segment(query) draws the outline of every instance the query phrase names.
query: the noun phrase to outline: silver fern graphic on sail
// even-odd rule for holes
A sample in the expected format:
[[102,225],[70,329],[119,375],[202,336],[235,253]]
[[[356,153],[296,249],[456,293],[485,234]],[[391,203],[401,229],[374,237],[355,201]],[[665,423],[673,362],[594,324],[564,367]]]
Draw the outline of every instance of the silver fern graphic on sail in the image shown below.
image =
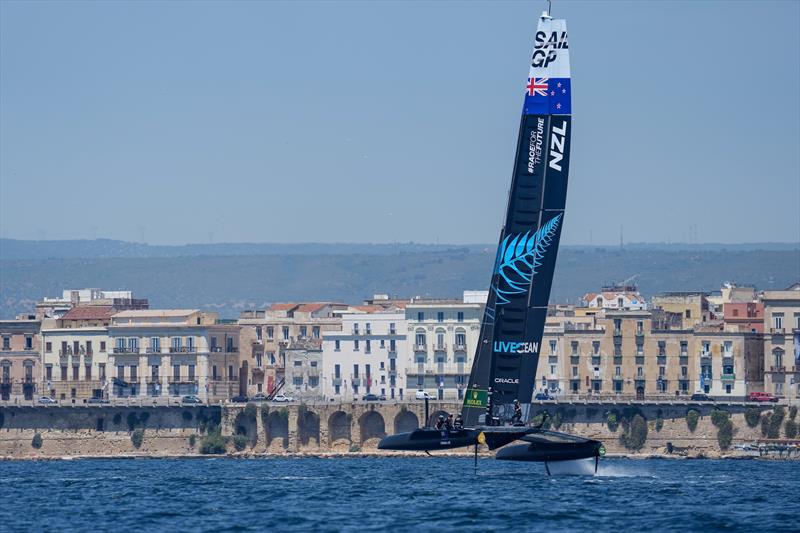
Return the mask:
[[555,236],[562,214],[559,213],[534,232],[529,231],[520,235],[510,235],[505,238],[498,249],[497,264],[498,283],[493,288],[497,297],[497,306],[510,302],[509,297],[527,292],[539,266],[541,266],[545,254]]

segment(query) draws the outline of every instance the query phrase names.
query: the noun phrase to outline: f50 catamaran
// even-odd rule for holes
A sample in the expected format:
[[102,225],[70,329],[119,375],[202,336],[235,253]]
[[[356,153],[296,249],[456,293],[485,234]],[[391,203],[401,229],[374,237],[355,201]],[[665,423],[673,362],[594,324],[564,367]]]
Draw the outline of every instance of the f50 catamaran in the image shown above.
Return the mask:
[[525,425],[530,418],[530,408],[552,280],[564,216],[570,155],[571,117],[571,86],[568,37],[565,20],[551,18],[546,10],[539,20],[525,93],[516,156],[504,225],[501,233],[478,343],[462,409],[464,429],[444,430],[426,428],[385,437],[378,446],[383,449],[424,451],[469,446],[484,442],[493,450],[519,439],[526,443],[505,447],[498,452],[497,459],[532,461],[553,461],[597,457],[604,451],[600,442]]

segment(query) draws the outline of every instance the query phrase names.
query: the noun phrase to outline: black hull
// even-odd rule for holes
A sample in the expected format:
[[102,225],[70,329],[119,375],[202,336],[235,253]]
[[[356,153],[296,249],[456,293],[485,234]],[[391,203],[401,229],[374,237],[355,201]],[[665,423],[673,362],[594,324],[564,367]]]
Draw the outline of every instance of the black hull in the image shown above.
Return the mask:
[[523,437],[525,443],[504,447],[497,452],[496,459],[501,460],[539,462],[547,462],[564,461],[598,457],[604,454],[602,443],[598,441],[560,433],[544,431]]
[[476,444],[479,431],[473,429],[451,430],[440,430],[423,428],[410,432],[397,434],[385,437],[380,442],[377,448],[386,450],[407,451],[428,451],[441,450],[465,447]]

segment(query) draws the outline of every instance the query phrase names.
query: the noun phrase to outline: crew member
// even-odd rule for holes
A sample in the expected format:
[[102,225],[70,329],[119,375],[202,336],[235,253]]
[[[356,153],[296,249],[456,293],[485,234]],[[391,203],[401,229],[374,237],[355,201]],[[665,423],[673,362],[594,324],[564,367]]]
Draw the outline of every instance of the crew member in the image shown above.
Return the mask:
[[459,430],[463,429],[463,418],[461,414],[458,414],[455,419],[454,424],[454,429]]
[[522,410],[521,405],[518,399],[514,399],[514,414],[512,418],[512,425],[517,425],[521,424],[522,414]]
[[443,429],[445,425],[445,418],[443,415],[439,415],[435,426],[436,429],[439,430]]
[[454,415],[450,414],[447,419],[446,422],[446,429],[449,430],[453,430],[454,426],[453,420],[453,416]]

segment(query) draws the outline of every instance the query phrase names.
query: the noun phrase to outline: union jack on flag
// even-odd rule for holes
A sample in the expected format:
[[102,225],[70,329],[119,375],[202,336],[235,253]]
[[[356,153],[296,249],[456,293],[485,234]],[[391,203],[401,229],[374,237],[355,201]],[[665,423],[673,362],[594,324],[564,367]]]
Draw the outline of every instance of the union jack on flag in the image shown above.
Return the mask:
[[540,95],[541,96],[547,96],[548,84],[549,78],[528,78],[527,93],[530,96]]

